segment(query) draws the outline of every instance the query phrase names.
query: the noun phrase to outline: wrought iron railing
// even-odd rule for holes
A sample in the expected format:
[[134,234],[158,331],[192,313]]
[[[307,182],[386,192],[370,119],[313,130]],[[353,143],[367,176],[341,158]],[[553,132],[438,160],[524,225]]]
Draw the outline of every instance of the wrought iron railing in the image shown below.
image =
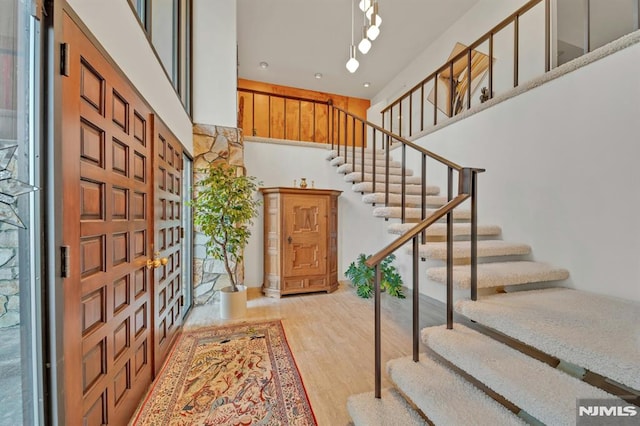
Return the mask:
[[[381,392],[381,334],[380,301],[380,262],[411,240],[413,247],[413,359],[418,361],[419,333],[419,275],[418,271],[419,253],[419,242],[426,243],[426,229],[440,219],[446,216],[447,272],[446,284],[447,292],[447,328],[453,328],[453,210],[469,198],[471,202],[470,261],[471,275],[471,300],[477,300],[477,174],[483,172],[483,169],[463,167],[382,128],[330,104],[331,123],[332,147],[338,156],[344,157],[345,162],[351,165],[351,171],[359,174],[359,181],[372,181],[371,192],[375,194],[379,192],[382,196],[380,201],[386,205],[390,206],[390,181],[391,147],[401,152],[401,162],[400,205],[402,222],[406,222],[407,174],[407,150],[411,150],[409,155],[417,156],[421,159],[420,182],[420,221],[406,233],[367,260],[367,265],[375,268],[375,396],[379,399]],[[447,173],[447,204],[427,214],[427,161],[446,169]],[[358,134],[369,141],[369,147],[357,146],[355,142]],[[454,174],[457,174],[457,193],[454,197]]]
[[[550,0],[531,0],[467,47],[462,47],[444,64],[382,110],[383,127],[396,133],[400,136],[409,138],[427,129],[429,122],[434,126],[438,124],[443,114],[447,120],[466,109],[470,109],[472,104],[472,85],[486,78],[488,87],[484,88],[481,103],[494,97],[494,40],[496,35],[511,25],[513,29],[513,87],[518,86],[520,74],[519,66],[520,58],[520,18],[540,3],[544,3],[544,72],[548,72],[551,66],[550,45]],[[488,42],[488,55],[475,50]],[[443,105],[443,112],[439,113],[439,105]],[[429,93],[425,103],[425,93],[428,89]],[[444,92],[439,94],[438,86]],[[431,120],[428,116],[433,109]]]

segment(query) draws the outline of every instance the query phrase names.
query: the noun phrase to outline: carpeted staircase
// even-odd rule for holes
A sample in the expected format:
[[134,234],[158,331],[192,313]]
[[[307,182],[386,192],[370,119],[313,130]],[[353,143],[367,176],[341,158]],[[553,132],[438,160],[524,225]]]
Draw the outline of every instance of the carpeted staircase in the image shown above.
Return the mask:
[[[392,360],[387,365],[387,373],[395,388],[383,390],[381,399],[374,398],[373,392],[350,397],[347,405],[355,425],[498,425],[525,424],[572,425],[576,423],[576,401],[581,398],[619,399],[606,389],[618,395],[626,394],[638,405],[640,381],[640,304],[559,287],[517,291],[520,284],[551,283],[568,279],[569,271],[546,263],[530,260],[531,247],[526,244],[500,240],[500,226],[478,224],[478,288],[483,290],[478,301],[461,300],[454,306],[460,320],[451,331],[439,326],[422,330],[422,339],[428,351],[415,363],[411,357]],[[390,160],[389,204],[385,205],[385,151],[375,152],[376,187],[373,193],[373,173],[361,174],[362,158],[360,154],[330,152],[327,159],[352,185],[352,190],[363,193],[363,202],[374,205],[372,215],[387,219],[401,218],[401,185],[403,172],[406,181],[405,212],[406,223],[387,222],[389,233],[400,235],[413,227],[421,215],[421,179],[396,161]],[[467,290],[470,286],[469,211],[462,208],[454,212],[454,287]],[[419,247],[421,257],[435,263],[446,260],[446,225],[437,223],[427,230],[427,242]],[[447,202],[435,185],[427,188],[427,215]],[[432,266],[427,269],[428,279],[440,283],[446,283],[446,267]],[[372,171],[374,153],[366,149],[364,163],[368,172]]]

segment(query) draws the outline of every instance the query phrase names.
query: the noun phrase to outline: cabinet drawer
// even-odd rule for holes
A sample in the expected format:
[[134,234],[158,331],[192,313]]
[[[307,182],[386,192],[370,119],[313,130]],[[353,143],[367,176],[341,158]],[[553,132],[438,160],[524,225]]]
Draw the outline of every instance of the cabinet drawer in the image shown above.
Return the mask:
[[281,291],[296,290],[301,290],[305,288],[306,286],[306,281],[308,280],[301,278],[285,278],[284,281]]
[[315,278],[309,278],[308,281],[308,288],[311,289],[319,289],[319,290],[327,288],[327,278],[325,277],[319,277]]

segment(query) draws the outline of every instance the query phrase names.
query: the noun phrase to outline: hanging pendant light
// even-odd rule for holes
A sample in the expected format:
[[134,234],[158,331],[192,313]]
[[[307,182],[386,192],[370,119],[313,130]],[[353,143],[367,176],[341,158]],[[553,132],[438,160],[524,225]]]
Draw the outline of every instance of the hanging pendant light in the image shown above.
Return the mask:
[[352,0],[351,5],[351,38],[350,53],[350,57],[346,64],[346,68],[350,73],[354,73],[359,67],[359,63],[356,58],[356,47],[354,43],[354,4]]
[[373,41],[374,40],[379,36],[380,32],[379,28],[375,25],[372,23],[367,30],[366,34],[369,39]]
[[360,0],[359,5],[360,10],[364,12],[369,9],[369,8],[371,5],[371,0]]
[[350,59],[346,62],[346,67],[349,72],[353,73],[357,70],[359,66],[359,62],[356,58],[356,46],[351,44],[350,49]]
[[366,14],[369,20],[370,25],[367,30],[367,37],[372,41],[376,39],[380,33],[380,29],[379,28],[382,21],[378,13],[378,5],[377,0],[375,0],[371,7],[367,10]]
[[362,38],[358,46],[358,49],[363,55],[368,53],[372,46],[371,42],[367,37],[367,24],[365,15],[363,12],[363,19]]
[[362,54],[366,54],[371,49],[372,45],[370,41],[367,36],[367,26],[363,27],[363,34],[362,39],[358,45],[358,49]]

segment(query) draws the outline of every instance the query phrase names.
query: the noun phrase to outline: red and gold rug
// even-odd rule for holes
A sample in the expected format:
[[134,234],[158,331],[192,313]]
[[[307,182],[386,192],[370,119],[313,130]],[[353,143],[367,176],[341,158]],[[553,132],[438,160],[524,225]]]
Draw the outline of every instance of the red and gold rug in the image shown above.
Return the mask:
[[136,425],[303,425],[316,425],[315,418],[280,321],[214,327],[183,333],[173,351],[131,424]]

